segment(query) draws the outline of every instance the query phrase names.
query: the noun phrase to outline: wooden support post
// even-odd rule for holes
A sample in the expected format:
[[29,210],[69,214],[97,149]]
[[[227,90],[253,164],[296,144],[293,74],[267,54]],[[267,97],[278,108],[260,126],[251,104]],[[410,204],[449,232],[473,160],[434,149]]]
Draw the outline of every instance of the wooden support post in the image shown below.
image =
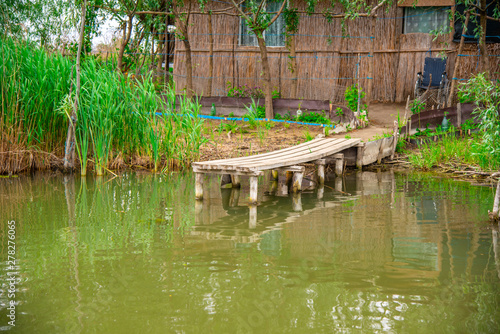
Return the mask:
[[292,205],[293,211],[298,212],[302,211],[303,209],[302,210],[301,194],[299,193],[294,193],[292,196]]
[[271,172],[272,180],[273,180],[277,181],[278,179],[278,170],[271,170]]
[[462,109],[460,101],[457,105],[457,127],[460,128],[461,128],[462,120]]
[[221,177],[221,188],[232,188],[232,179],[230,174],[223,174]]
[[202,173],[195,173],[195,198],[198,200],[202,200],[203,198],[203,188],[204,174]]
[[256,228],[257,218],[257,206],[253,205],[250,205],[249,208],[249,227],[250,229],[254,229]]
[[249,203],[254,204],[256,204],[258,201],[258,196],[257,198],[258,192],[258,177],[254,175],[252,175],[249,177],[250,185],[250,190]]
[[235,188],[239,188],[241,187],[240,180],[240,176],[238,175],[233,174],[232,176],[231,174],[232,187]]
[[333,156],[335,160],[335,172],[336,176],[340,176],[343,175],[344,159],[344,154],[342,153],[338,153]]
[[358,169],[362,169],[364,152],[365,144],[366,143],[359,143],[357,147],[357,151],[356,166]]
[[318,185],[323,185],[325,180],[325,163],[326,163],[325,159],[319,159],[315,161],[315,163],[317,166],[317,181]]
[[393,144],[392,151],[390,159],[393,160],[399,136],[399,130],[397,121],[394,121],[394,127],[393,140]]
[[294,172],[293,175],[293,179],[292,192],[295,193],[301,192],[303,176],[303,172]]

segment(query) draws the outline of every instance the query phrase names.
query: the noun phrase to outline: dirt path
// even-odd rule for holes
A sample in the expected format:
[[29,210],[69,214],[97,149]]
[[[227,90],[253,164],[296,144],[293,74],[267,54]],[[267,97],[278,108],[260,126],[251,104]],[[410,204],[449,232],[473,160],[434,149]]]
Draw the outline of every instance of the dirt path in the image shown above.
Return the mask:
[[[398,112],[400,113],[400,117],[403,118],[404,116],[405,103],[372,103],[369,108],[368,115],[371,124],[366,128],[354,130],[348,133],[352,138],[360,138],[366,142],[382,136],[386,133],[392,134],[394,121],[398,119]],[[343,138],[346,134],[345,133],[331,136],[335,138]]]

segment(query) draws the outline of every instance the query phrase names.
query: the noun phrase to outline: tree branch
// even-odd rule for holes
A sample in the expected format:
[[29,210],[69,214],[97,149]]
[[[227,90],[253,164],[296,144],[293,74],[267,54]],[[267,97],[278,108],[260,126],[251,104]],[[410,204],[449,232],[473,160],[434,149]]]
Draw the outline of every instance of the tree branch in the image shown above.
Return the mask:
[[387,2],[387,0],[382,0],[381,2],[372,9],[368,15],[370,16],[374,15],[375,11],[383,5],[383,4]]
[[[500,22],[500,18],[496,18],[488,16],[485,17],[489,20]],[[471,15],[480,17],[481,15],[482,14],[472,13],[471,14]]]
[[283,1],[282,5],[279,11],[278,12],[273,18],[270,22],[268,26],[269,26],[277,20],[277,19],[281,14],[284,9],[287,2],[288,1]]

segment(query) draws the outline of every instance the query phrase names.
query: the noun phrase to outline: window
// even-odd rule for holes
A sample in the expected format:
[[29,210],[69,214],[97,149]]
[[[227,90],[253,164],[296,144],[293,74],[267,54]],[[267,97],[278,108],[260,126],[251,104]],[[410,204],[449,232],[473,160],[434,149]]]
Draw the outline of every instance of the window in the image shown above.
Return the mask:
[[[285,46],[285,39],[284,35],[285,29],[284,18],[282,14],[264,33],[264,37],[267,46],[276,47]],[[256,46],[258,45],[256,36],[248,27],[245,20],[241,17],[240,32],[240,45]],[[271,2],[266,5],[266,9],[267,13],[278,12],[283,2],[277,1],[275,2]],[[273,16],[276,14],[270,14]]]
[[449,7],[404,7],[404,33],[429,33],[436,30],[442,30],[447,31],[450,25],[448,13]]

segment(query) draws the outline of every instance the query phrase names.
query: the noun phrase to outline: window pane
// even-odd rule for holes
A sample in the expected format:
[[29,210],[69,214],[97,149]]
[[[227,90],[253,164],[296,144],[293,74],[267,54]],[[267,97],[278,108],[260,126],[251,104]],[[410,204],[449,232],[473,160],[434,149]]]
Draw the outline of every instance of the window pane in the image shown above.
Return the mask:
[[241,37],[240,44],[243,45],[257,46],[257,41],[255,35],[248,27],[245,20],[241,18],[241,32],[240,39]]
[[[284,46],[284,18],[282,14],[264,33],[265,40],[267,46]],[[258,46],[257,39],[252,31],[248,27],[245,20],[241,17],[240,41],[240,45]],[[281,8],[282,3],[280,0],[275,2],[268,2],[266,6],[267,13],[276,12]]]
[[[284,46],[284,20],[283,15],[279,15],[281,16],[267,29],[265,33],[266,45],[269,46]],[[272,2],[267,4],[267,12],[271,13],[272,12],[278,12],[281,7],[282,2]],[[275,14],[271,14],[272,18]]]
[[441,29],[447,29],[449,25],[448,12],[449,7],[418,7],[414,8],[410,7],[405,7],[404,28],[404,33],[429,33],[434,30]]

